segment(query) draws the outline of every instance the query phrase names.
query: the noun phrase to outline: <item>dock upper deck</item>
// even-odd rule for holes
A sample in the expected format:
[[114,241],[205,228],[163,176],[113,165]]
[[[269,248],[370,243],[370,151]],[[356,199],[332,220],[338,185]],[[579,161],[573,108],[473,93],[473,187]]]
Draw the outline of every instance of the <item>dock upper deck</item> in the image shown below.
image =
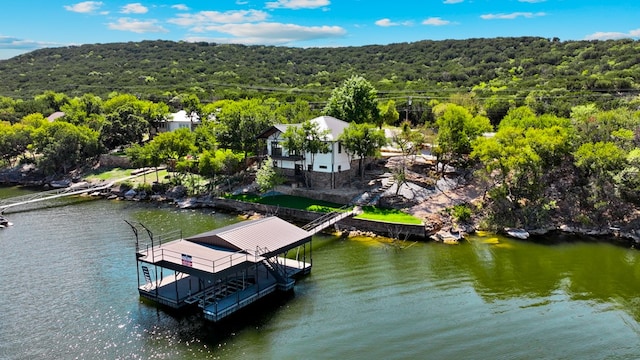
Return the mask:
[[225,250],[220,250],[183,239],[179,239],[139,251],[138,253],[140,261],[170,269],[188,273],[200,271],[213,274],[222,272],[235,267],[243,267],[250,266],[262,260],[263,258],[244,252]]

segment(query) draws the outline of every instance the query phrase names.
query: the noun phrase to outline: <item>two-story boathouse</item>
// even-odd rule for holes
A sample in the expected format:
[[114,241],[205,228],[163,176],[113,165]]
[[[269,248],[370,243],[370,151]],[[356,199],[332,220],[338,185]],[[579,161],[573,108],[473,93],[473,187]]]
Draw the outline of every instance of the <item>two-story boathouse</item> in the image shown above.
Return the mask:
[[[312,265],[311,256],[312,233],[273,216],[254,220],[249,220],[185,238],[176,234],[178,239],[165,242],[160,238],[155,238],[148,230],[149,240],[143,243],[139,238],[137,228],[132,225],[136,238],[136,252],[138,276],[138,288],[140,296],[166,306],[177,309],[189,306],[197,306],[202,309],[205,319],[217,321],[277,290],[286,291],[293,288],[295,275],[309,273]],[[288,253],[295,250],[295,255]]]

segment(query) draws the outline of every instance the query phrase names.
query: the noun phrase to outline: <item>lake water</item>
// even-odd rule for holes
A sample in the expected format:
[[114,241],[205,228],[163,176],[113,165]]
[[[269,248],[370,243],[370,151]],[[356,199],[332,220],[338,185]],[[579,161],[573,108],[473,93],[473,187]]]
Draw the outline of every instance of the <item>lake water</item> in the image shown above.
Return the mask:
[[[15,225],[0,232],[0,359],[428,359],[636,359],[640,357],[640,252],[599,242],[554,242],[537,244],[489,236],[475,237],[455,247],[434,243],[393,243],[369,238],[341,239],[325,235],[314,238],[313,273],[297,283],[293,295],[272,298],[220,324],[205,322],[198,314],[174,315],[140,301],[137,291],[134,237],[124,220],[142,222],[157,234],[181,227],[187,236],[241,220],[237,217],[205,210],[178,210],[170,207],[128,202],[97,200],[6,215]],[[16,194],[13,190],[1,189],[0,197]]]

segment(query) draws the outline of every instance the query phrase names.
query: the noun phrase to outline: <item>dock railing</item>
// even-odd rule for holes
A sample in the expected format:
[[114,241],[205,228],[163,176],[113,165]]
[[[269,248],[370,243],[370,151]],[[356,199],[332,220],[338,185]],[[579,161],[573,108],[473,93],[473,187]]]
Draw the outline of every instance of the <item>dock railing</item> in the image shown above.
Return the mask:
[[217,259],[213,260],[195,256],[190,256],[188,261],[184,259],[182,253],[156,246],[152,250],[152,258],[155,261],[166,261],[184,265],[184,266],[196,268],[202,270],[210,271],[214,273],[218,270],[225,269],[249,260],[249,254],[243,251],[236,251]]
[[358,211],[356,208],[350,209],[349,204],[331,212],[325,214],[317,218],[311,222],[301,228],[309,232],[313,235],[325,229],[343,219],[350,216],[354,215]]

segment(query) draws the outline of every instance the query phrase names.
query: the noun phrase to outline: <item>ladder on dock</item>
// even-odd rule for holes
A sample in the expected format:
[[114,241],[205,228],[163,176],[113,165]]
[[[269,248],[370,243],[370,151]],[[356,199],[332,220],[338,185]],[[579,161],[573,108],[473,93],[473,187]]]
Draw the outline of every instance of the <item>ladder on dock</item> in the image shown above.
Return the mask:
[[8,209],[24,205],[60,198],[64,197],[84,194],[104,190],[110,188],[115,182],[110,182],[105,184],[87,184],[75,185],[70,187],[40,192],[32,194],[14,197],[0,200],[0,214],[5,212]]

